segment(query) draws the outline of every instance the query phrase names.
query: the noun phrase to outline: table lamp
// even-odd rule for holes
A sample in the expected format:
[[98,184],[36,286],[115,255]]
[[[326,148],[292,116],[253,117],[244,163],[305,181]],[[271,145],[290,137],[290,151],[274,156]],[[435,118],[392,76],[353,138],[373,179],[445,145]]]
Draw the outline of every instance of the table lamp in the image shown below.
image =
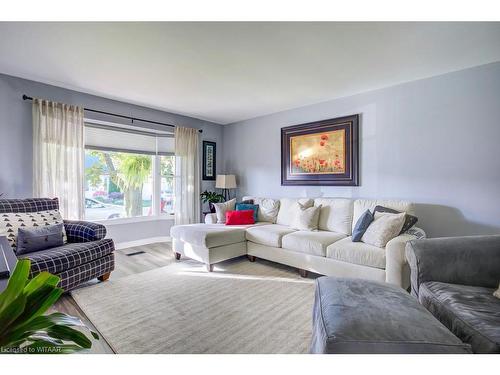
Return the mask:
[[223,190],[223,195],[226,201],[229,200],[230,196],[229,189],[233,189],[237,187],[235,175],[231,174],[227,174],[229,175],[217,175],[216,178],[216,185],[215,187]]

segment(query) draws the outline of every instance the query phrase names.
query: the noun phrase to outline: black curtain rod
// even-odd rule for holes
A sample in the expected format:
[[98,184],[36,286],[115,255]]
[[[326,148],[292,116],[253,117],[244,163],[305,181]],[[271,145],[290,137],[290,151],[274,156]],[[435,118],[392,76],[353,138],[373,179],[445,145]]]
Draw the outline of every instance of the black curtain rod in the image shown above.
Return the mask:
[[[117,117],[131,120],[132,122],[137,121],[165,126],[172,127],[176,127],[175,125],[154,121],[142,119],[124,115],[107,112],[103,111],[86,108],[83,109],[86,111],[91,112]],[[33,98],[23,94],[22,99],[25,100],[33,100]],[[201,133],[204,131],[201,129],[197,130]]]

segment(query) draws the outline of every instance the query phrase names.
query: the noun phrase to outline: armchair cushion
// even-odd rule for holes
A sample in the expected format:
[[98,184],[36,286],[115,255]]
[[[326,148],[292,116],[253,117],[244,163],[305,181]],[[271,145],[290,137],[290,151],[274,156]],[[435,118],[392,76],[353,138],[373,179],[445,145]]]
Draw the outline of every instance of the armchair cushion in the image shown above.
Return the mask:
[[101,239],[103,240],[83,243],[71,243],[61,246],[26,254],[20,255],[19,259],[31,259],[31,277],[32,277],[43,271],[47,271],[53,274],[58,274],[69,269],[82,265],[111,254],[114,250],[114,244],[112,239]]
[[425,282],[420,286],[419,301],[425,307],[454,334],[464,342],[470,344],[474,353],[500,353],[500,301],[493,296],[493,288],[452,284],[440,282]]
[[84,221],[74,221],[64,220],[64,224],[68,241],[68,242],[73,243],[79,243],[84,242],[97,241],[103,239],[106,235],[106,228],[104,225],[96,223]]

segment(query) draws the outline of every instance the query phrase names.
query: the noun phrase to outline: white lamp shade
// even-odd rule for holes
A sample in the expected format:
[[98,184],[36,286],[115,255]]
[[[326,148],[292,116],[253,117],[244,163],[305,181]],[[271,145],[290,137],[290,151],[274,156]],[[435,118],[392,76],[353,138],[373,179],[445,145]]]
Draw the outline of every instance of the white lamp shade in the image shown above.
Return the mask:
[[235,175],[229,174],[231,175],[217,175],[216,180],[216,188],[227,189],[237,188]]

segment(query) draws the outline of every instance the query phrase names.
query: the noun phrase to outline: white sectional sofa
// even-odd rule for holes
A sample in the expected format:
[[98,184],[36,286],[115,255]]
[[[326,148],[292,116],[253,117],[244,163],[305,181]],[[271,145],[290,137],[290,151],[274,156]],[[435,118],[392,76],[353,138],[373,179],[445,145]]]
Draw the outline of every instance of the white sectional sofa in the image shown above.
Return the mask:
[[[171,230],[173,249],[178,260],[182,255],[205,263],[209,271],[213,271],[213,264],[246,254],[251,261],[261,258],[298,268],[303,276],[308,271],[330,276],[353,277],[388,282],[405,288],[409,286],[409,268],[404,254],[407,241],[426,236],[421,229],[415,227],[388,242],[385,248],[380,248],[361,242],[352,242],[351,237],[352,230],[358,219],[366,209],[373,209],[378,205],[413,214],[413,204],[405,201],[332,198],[318,198],[309,203],[307,198],[283,198],[278,201],[267,198],[246,197],[242,199],[254,199],[256,204],[265,205],[271,203],[279,207],[277,217],[269,219],[273,222],[258,222],[254,225],[230,226],[215,223],[216,219],[213,215],[206,215],[205,224],[197,224],[174,226]],[[293,204],[297,202],[321,205],[318,231],[298,231],[290,227]]]

